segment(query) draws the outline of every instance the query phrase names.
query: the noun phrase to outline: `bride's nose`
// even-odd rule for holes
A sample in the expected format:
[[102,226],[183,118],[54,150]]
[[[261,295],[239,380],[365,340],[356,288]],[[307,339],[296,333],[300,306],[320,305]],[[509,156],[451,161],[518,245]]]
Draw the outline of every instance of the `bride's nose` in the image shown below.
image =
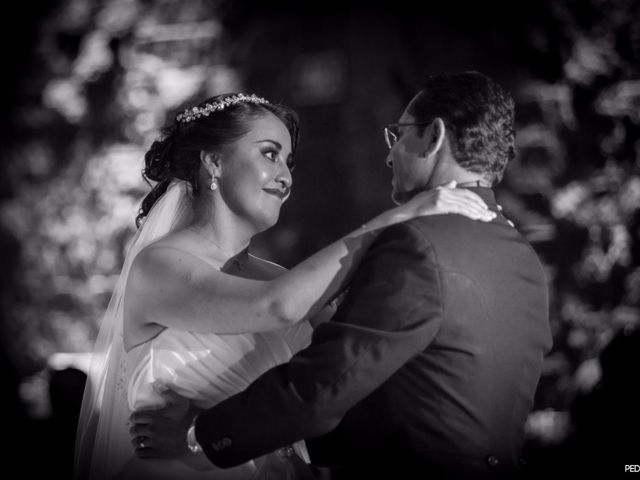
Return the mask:
[[286,169],[282,170],[277,176],[275,180],[281,187],[286,189],[290,189],[292,185],[292,178],[291,173],[287,167]]

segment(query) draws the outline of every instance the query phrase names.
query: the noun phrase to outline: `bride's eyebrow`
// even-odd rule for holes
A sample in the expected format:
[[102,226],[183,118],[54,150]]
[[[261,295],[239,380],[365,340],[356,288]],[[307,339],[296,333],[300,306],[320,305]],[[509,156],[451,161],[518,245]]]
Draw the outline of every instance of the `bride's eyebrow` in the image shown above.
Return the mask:
[[282,145],[278,142],[274,140],[268,139],[262,139],[264,140],[259,140],[254,143],[258,143],[268,142],[272,143],[278,150],[282,150]]

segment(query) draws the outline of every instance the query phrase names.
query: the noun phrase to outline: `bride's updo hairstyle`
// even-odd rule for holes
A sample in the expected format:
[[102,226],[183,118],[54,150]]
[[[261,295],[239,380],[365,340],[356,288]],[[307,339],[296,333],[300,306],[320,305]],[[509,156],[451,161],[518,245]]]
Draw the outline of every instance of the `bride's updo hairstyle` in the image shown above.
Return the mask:
[[287,106],[270,103],[260,97],[240,93],[219,95],[208,99],[178,115],[173,123],[162,130],[160,136],[151,146],[145,155],[145,166],[142,177],[149,183],[158,182],[144,199],[136,221],[138,228],[156,201],[166,190],[172,180],[177,179],[189,182],[194,197],[199,194],[198,181],[201,163],[200,158],[200,151],[217,151],[239,139],[250,131],[250,122],[269,112],[279,118],[287,128],[291,137],[292,153],[295,153],[299,136],[299,122],[297,114]]

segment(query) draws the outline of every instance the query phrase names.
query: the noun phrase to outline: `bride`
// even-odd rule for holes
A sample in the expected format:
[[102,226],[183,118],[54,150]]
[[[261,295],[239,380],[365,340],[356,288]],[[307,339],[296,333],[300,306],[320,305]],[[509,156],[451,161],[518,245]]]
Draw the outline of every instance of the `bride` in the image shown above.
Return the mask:
[[[134,450],[151,452],[155,446],[143,437],[130,442],[128,418],[133,410],[165,407],[169,391],[189,399],[194,409],[205,409],[244,389],[263,372],[286,361],[310,341],[311,326],[332,316],[331,303],[348,283],[350,275],[380,228],[423,214],[460,213],[483,221],[492,218],[481,199],[469,191],[442,187],[419,195],[405,205],[388,210],[288,271],[248,252],[251,238],[275,224],[292,187],[291,165],[298,138],[298,121],[294,111],[253,95],[229,94],[214,97],[180,114],[145,155],[145,178],[158,182],[144,200],[137,221],[139,229],[131,245],[97,339],[78,427],[75,470],[77,478],[171,478],[198,479],[300,478],[305,474],[289,453],[276,452],[231,469],[220,469],[187,449],[175,458],[139,459]],[[303,441],[286,450],[308,461]]]

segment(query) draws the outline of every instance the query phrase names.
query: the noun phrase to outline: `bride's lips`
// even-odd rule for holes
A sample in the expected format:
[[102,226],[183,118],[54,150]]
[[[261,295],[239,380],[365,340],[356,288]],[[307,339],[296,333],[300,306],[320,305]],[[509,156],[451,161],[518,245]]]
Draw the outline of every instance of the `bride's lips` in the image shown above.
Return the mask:
[[264,188],[263,190],[270,194],[271,194],[277,197],[282,201],[284,200],[288,197],[290,189],[283,190],[277,189]]

